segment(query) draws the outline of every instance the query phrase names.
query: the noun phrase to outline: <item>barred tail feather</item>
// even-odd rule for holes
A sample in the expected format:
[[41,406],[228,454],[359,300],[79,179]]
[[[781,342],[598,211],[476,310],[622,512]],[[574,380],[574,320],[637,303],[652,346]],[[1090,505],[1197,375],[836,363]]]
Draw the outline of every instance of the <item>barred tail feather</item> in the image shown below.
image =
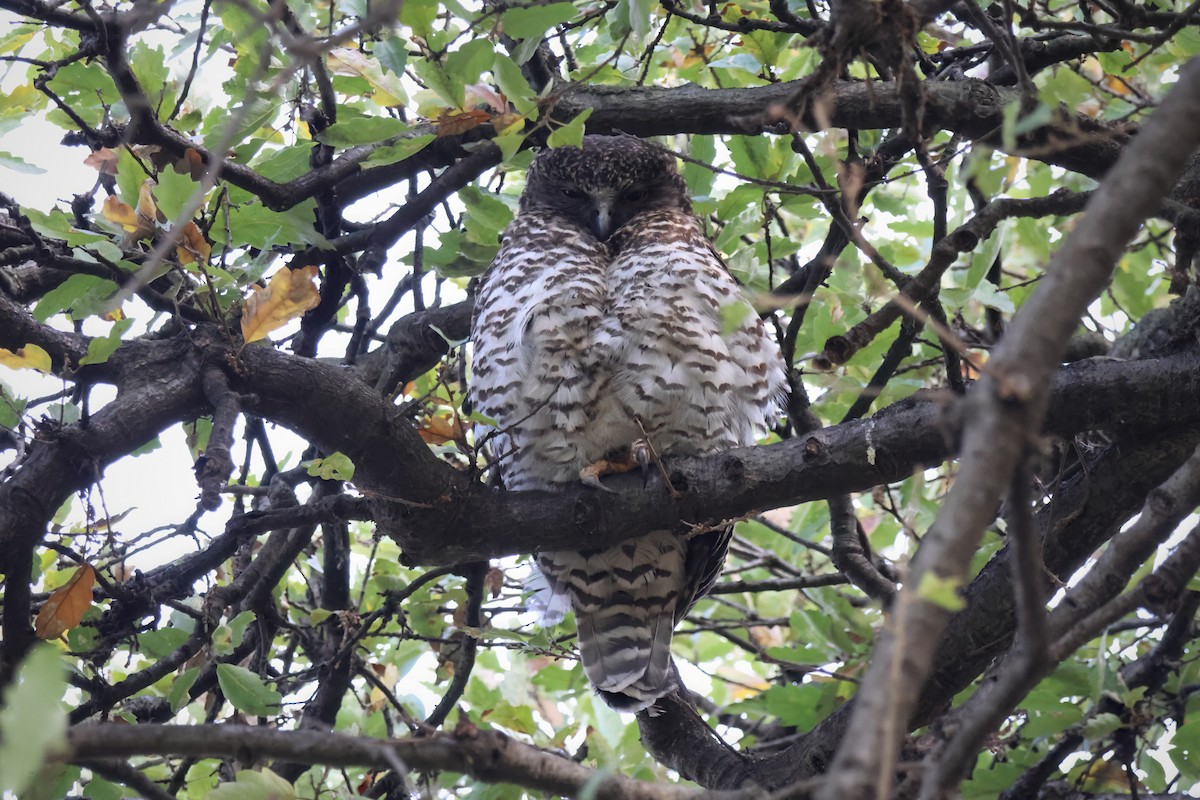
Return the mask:
[[529,608],[536,613],[540,624],[545,627],[552,627],[560,623],[570,609],[570,597],[567,587],[555,580],[551,580],[541,569],[535,568],[524,582],[524,589],[532,593],[528,602]]
[[684,541],[670,532],[659,532],[603,550],[585,552],[551,552],[538,554],[538,564],[550,585],[565,586],[569,591],[579,633],[579,652],[586,674],[607,704],[621,711],[637,711],[648,707],[675,688],[670,649],[677,605],[690,599]]
[[618,607],[615,612],[581,616],[579,628],[579,648],[586,674],[606,703],[618,711],[636,712],[648,707],[675,688],[670,649],[673,621],[673,608],[665,609],[651,619],[633,619]]

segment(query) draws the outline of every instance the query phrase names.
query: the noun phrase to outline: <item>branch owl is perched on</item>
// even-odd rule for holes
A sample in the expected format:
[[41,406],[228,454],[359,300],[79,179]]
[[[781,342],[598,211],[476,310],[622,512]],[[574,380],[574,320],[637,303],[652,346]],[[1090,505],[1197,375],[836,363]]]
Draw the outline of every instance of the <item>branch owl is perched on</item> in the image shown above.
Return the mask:
[[[599,486],[593,466],[605,460],[630,461],[631,451],[645,465],[646,441],[662,456],[709,453],[749,444],[764,430],[785,385],[784,367],[777,346],[756,314],[748,314],[729,332],[722,307],[746,302],[694,216],[672,153],[631,136],[586,136],[581,146],[544,150],[531,165],[519,209],[478,292],[473,327],[473,399],[478,410],[498,422],[494,451],[504,485],[511,490],[554,490],[584,478]],[[535,600],[551,625],[573,608],[578,627],[580,655],[588,677],[607,704],[624,711],[642,710],[675,688],[669,646],[674,626],[717,579],[726,554],[730,528],[685,539],[672,531],[655,532],[607,549],[537,553],[536,563],[546,581]]]

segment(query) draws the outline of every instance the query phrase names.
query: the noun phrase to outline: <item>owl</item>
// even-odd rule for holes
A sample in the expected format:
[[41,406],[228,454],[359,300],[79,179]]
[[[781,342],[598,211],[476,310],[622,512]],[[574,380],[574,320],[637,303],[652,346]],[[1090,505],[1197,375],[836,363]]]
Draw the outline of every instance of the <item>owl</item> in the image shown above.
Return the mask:
[[[517,213],[479,287],[472,327],[473,358],[471,395],[476,409],[497,422],[491,441],[493,461],[505,489],[555,491],[581,480],[603,489],[598,475],[661,457],[707,454],[753,443],[766,427],[785,388],[785,370],[778,347],[713,248],[694,213],[671,152],[634,137],[588,135],[579,146],[544,150],[532,162]],[[665,529],[606,548],[536,553],[539,586],[532,602],[548,625],[559,622],[568,609],[574,611],[582,667],[599,694],[612,708],[635,713],[676,688],[669,648],[674,627],[718,577],[728,547],[729,527],[690,537]]]

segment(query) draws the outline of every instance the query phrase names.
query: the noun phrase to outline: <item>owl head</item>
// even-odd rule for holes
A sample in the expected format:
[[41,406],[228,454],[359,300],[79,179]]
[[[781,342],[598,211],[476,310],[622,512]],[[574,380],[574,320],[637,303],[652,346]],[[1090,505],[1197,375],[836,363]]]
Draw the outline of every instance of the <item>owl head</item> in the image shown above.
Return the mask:
[[521,202],[521,211],[540,210],[560,215],[604,242],[635,216],[648,210],[669,209],[691,211],[685,183],[675,168],[675,156],[662,147],[628,135],[591,135],[583,137],[582,147],[561,147],[542,151],[531,164]]

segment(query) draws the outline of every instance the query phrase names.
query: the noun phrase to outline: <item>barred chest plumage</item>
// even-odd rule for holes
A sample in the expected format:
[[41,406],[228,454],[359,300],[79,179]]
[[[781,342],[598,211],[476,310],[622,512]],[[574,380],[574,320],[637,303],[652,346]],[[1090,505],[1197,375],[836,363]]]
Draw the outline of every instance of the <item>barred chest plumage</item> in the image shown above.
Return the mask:
[[746,302],[694,221],[664,212],[650,212],[620,232],[608,245],[588,239],[553,217],[522,216],[512,226],[481,291],[476,321],[475,402],[482,414],[513,422],[502,443],[512,449],[504,468],[505,484],[514,489],[529,489],[576,481],[580,468],[645,435],[661,454],[699,453],[753,443],[781,389],[783,375],[777,349],[754,314],[730,331],[723,330],[726,306]]

